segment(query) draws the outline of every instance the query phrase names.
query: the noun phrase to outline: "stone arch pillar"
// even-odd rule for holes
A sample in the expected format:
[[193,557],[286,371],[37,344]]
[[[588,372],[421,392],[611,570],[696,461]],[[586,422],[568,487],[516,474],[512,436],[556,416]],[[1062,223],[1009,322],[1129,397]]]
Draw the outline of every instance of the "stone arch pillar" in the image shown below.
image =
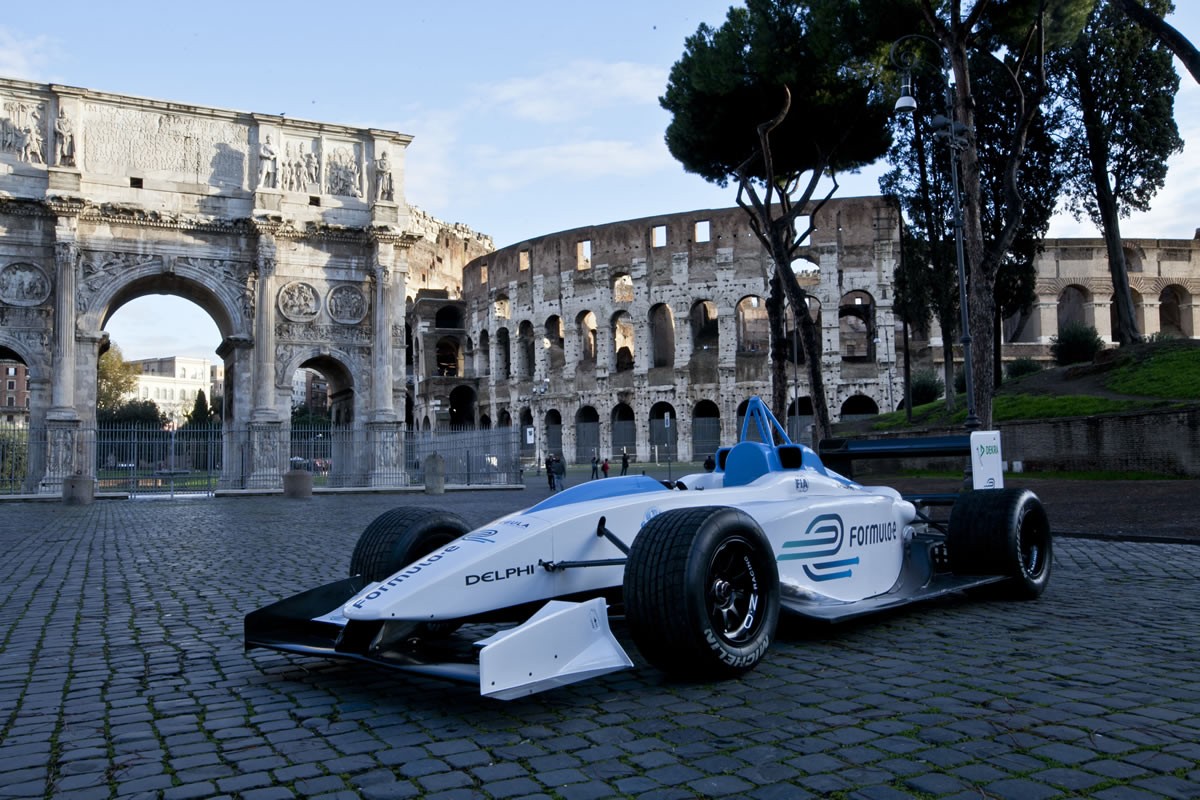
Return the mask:
[[256,262],[258,276],[253,350],[252,391],[252,409],[248,424],[249,485],[256,488],[277,488],[282,485],[285,456],[281,457],[279,450],[283,427],[277,404],[275,353],[276,279],[276,241],[268,232],[260,232]]
[[1114,341],[1111,317],[1112,303],[1111,299],[1101,299],[1098,295],[1094,295],[1092,304],[1092,315],[1094,327],[1102,340],[1110,343]]
[[52,357],[51,403],[46,415],[45,456],[39,459],[44,466],[39,483],[39,492],[50,494],[61,492],[64,480],[75,473],[89,475],[95,470],[84,449],[80,419],[75,401],[76,372],[78,368],[76,350],[76,292],[78,273],[79,252],[75,237],[75,219],[59,218],[56,228],[55,256],[54,329]]
[[275,399],[275,338],[274,333],[276,317],[276,244],[273,236],[265,232],[260,234],[256,263],[258,276],[256,305],[257,313],[254,322],[254,344],[253,401],[252,421],[280,421]]
[[1053,294],[1044,294],[1038,293],[1035,312],[1037,316],[1039,328],[1037,340],[1039,344],[1049,344],[1052,338],[1058,334],[1057,297]]
[[615,358],[613,351],[614,343],[614,337],[611,318],[604,322],[598,318],[596,332],[596,366],[597,374],[607,374],[612,371]]
[[1155,296],[1143,295],[1142,307],[1143,309],[1143,329],[1141,333],[1143,337],[1149,337],[1160,332],[1161,328],[1161,320],[1160,316],[1161,308],[1161,303],[1158,295]]

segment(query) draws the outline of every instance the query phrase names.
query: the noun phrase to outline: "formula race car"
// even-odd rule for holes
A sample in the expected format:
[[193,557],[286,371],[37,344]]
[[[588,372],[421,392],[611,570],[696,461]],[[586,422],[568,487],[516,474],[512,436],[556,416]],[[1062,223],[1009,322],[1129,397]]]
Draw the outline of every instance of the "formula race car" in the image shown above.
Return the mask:
[[398,508],[376,517],[362,534],[350,559],[350,576],[266,606],[245,616],[245,647],[365,661],[416,673],[475,683],[483,695],[509,699],[633,666],[609,627],[609,615],[623,616],[628,634],[645,660],[667,673],[699,679],[733,677],[752,669],[768,651],[781,611],[830,622],[979,587],[1011,599],[1034,599],[1042,593],[1051,574],[1052,542],[1046,513],[1034,493],[1018,489],[967,490],[954,497],[947,522],[932,519],[924,500],[907,499],[891,488],[861,485],[827,468],[812,449],[793,443],[759,398],[751,398],[738,443],[718,450],[715,470],[664,482],[642,475],[589,481],[552,495],[536,505],[473,530],[454,514],[440,509]]

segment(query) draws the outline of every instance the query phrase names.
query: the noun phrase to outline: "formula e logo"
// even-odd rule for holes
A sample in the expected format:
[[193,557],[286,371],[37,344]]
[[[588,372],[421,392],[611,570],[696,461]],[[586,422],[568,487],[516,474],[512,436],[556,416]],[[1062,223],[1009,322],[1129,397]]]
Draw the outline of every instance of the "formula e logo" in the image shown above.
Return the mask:
[[495,544],[494,538],[499,532],[494,529],[481,529],[470,533],[461,537],[465,541],[469,541],[486,544]]
[[844,523],[839,514],[824,514],[816,517],[811,521],[801,539],[784,542],[783,548],[785,552],[778,557],[778,561],[793,560],[802,560],[805,573],[809,578],[818,581],[838,580],[851,577],[853,566],[859,563],[859,557],[837,558],[842,549],[845,538]]

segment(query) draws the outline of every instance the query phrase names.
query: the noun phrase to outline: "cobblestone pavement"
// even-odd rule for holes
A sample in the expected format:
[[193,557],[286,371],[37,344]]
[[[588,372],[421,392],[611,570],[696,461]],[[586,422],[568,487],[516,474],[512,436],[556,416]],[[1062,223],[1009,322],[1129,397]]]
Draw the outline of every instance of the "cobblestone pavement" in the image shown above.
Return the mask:
[[421,679],[359,664],[241,649],[242,615],[270,601],[343,575],[357,535],[373,516],[401,504],[450,507],[475,524],[540,499],[544,488],[523,492],[319,496],[310,500],[223,498],[198,501],[102,501],[86,507],[37,502],[0,504],[0,797],[7,798],[348,798],[803,798],[807,797],[1098,798],[1200,797],[1200,546],[1059,538],[1051,587],[1039,602],[1012,604],[953,600],[830,628],[785,627],[765,662],[742,680],[708,684],[670,682],[646,666],[509,703],[482,699],[470,687]]

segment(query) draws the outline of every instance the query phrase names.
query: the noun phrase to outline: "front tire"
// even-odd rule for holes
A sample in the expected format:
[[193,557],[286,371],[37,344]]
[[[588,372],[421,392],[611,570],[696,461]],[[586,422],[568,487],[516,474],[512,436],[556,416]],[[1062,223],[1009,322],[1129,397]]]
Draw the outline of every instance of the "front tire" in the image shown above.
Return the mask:
[[753,518],[735,508],[700,507],[669,511],[655,517],[640,530],[631,547],[624,574],[624,598],[627,623],[636,646],[647,661],[669,674],[701,679],[734,677],[749,671],[763,658],[776,630],[780,609],[778,572],[771,546]]
[[1032,491],[1021,489],[976,490],[962,495],[953,505],[949,522],[947,548],[952,570],[955,574],[972,575],[1001,574],[1007,579],[996,587],[1005,599],[1028,600],[1038,598],[1048,585],[1052,564],[1052,538],[1046,513],[1040,501]]
[[[351,557],[349,572],[350,576],[361,575],[369,582],[381,581],[413,562],[469,532],[470,528],[457,514],[428,508],[397,508],[377,516],[361,534]],[[446,637],[458,629],[460,623],[450,622],[412,623],[412,631],[405,631],[406,635],[423,635],[431,637]]]

